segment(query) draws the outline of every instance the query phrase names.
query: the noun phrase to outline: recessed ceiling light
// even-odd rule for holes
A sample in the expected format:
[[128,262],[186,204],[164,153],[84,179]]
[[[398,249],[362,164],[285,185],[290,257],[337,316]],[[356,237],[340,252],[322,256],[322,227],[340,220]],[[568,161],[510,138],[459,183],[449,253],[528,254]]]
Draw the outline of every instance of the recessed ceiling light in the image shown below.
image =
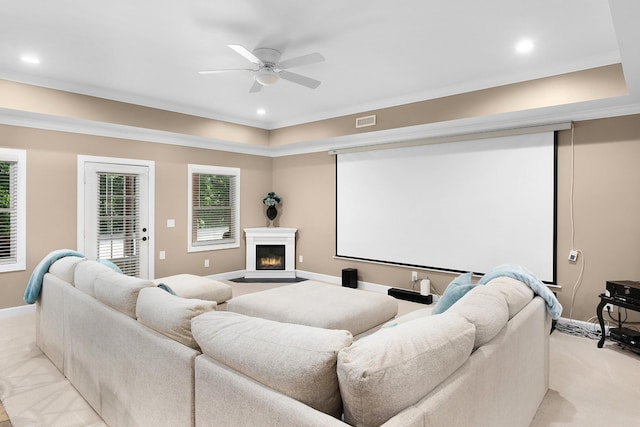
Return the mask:
[[519,53],[524,54],[528,53],[532,51],[534,47],[534,44],[532,40],[528,39],[523,39],[516,44],[516,51]]
[[40,60],[37,56],[29,54],[26,54],[21,56],[21,60],[26,63],[31,64],[40,64]]
[[266,110],[263,108],[258,108],[256,112],[258,115],[262,116],[266,114]]

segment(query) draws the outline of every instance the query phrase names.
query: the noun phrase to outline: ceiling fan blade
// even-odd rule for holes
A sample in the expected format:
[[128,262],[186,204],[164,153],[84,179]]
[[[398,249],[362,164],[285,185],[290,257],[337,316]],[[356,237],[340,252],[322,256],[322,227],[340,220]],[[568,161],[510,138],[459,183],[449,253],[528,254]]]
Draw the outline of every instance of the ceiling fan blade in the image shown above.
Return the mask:
[[313,53],[289,59],[279,62],[278,67],[281,69],[286,69],[314,63],[323,62],[325,58],[321,54],[316,52],[317,53]]
[[249,93],[256,93],[261,91],[263,87],[264,86],[257,81],[254,81],[254,83],[251,88],[250,87]]
[[281,78],[304,86],[313,89],[317,88],[321,83],[320,81],[298,74],[283,70],[279,72]]
[[218,70],[204,70],[198,71],[198,74],[204,74],[202,75],[211,74],[215,74],[228,72],[245,71],[255,72],[257,70],[249,69],[220,69]]
[[229,44],[228,46],[246,59],[253,63],[258,65],[262,64],[262,61],[258,58],[250,51],[241,45]]

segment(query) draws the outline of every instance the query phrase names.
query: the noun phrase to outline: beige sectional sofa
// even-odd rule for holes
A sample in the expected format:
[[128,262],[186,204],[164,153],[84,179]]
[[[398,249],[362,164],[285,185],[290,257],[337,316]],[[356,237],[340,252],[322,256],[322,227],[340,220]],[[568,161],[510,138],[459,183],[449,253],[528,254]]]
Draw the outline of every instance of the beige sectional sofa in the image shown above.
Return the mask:
[[[354,342],[342,332],[282,323],[228,312],[210,312],[193,319],[192,331],[203,352],[196,362],[196,425],[225,425],[218,420],[226,420],[230,425],[259,426],[305,425],[410,426],[469,426],[516,427],[529,425],[548,388],[549,337],[551,322],[542,299],[535,296],[525,284],[510,278],[498,278],[485,285],[474,288],[443,314],[431,316],[431,308],[420,310],[394,320],[372,334]],[[336,408],[336,398],[343,408]]]
[[188,300],[174,296],[145,280],[124,276],[97,262],[75,257],[66,257],[55,262],[44,277],[37,305],[37,344],[109,426],[194,426],[195,401],[194,374],[195,360],[201,353],[190,332],[190,319],[196,315],[215,309],[216,302],[200,300]]
[[94,262],[68,257],[54,263],[44,278],[37,311],[38,345],[110,426],[320,426],[343,425],[374,426],[528,426],[548,388],[550,319],[543,300],[517,279],[499,278],[473,289],[443,314],[433,316],[429,307],[392,320],[373,333],[355,341],[350,332],[279,322],[215,309],[215,303],[177,298],[145,281],[121,276]]

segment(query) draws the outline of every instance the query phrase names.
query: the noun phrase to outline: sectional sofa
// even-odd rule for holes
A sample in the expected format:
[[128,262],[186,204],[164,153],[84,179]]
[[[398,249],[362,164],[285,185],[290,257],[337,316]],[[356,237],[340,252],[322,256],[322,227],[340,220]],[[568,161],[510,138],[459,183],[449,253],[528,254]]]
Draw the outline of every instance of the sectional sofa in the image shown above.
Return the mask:
[[218,310],[216,302],[176,297],[147,281],[124,276],[94,261],[66,256],[53,264],[44,278],[37,306],[37,344],[109,426],[117,426],[379,426],[528,426],[547,390],[550,320],[544,301],[518,280],[502,277],[471,290],[443,314],[432,315],[429,307],[389,321],[375,332],[355,341],[350,332],[281,322]]

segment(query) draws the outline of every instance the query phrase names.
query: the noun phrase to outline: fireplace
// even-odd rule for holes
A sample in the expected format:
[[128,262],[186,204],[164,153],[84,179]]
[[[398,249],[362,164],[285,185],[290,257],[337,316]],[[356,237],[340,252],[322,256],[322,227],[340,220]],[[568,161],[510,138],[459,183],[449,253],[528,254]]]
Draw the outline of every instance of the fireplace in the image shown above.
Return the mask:
[[285,253],[286,245],[256,245],[256,270],[285,270]]
[[295,278],[295,236],[297,229],[293,228],[277,227],[263,227],[259,228],[248,228],[244,229],[246,238],[246,265],[245,278]]

